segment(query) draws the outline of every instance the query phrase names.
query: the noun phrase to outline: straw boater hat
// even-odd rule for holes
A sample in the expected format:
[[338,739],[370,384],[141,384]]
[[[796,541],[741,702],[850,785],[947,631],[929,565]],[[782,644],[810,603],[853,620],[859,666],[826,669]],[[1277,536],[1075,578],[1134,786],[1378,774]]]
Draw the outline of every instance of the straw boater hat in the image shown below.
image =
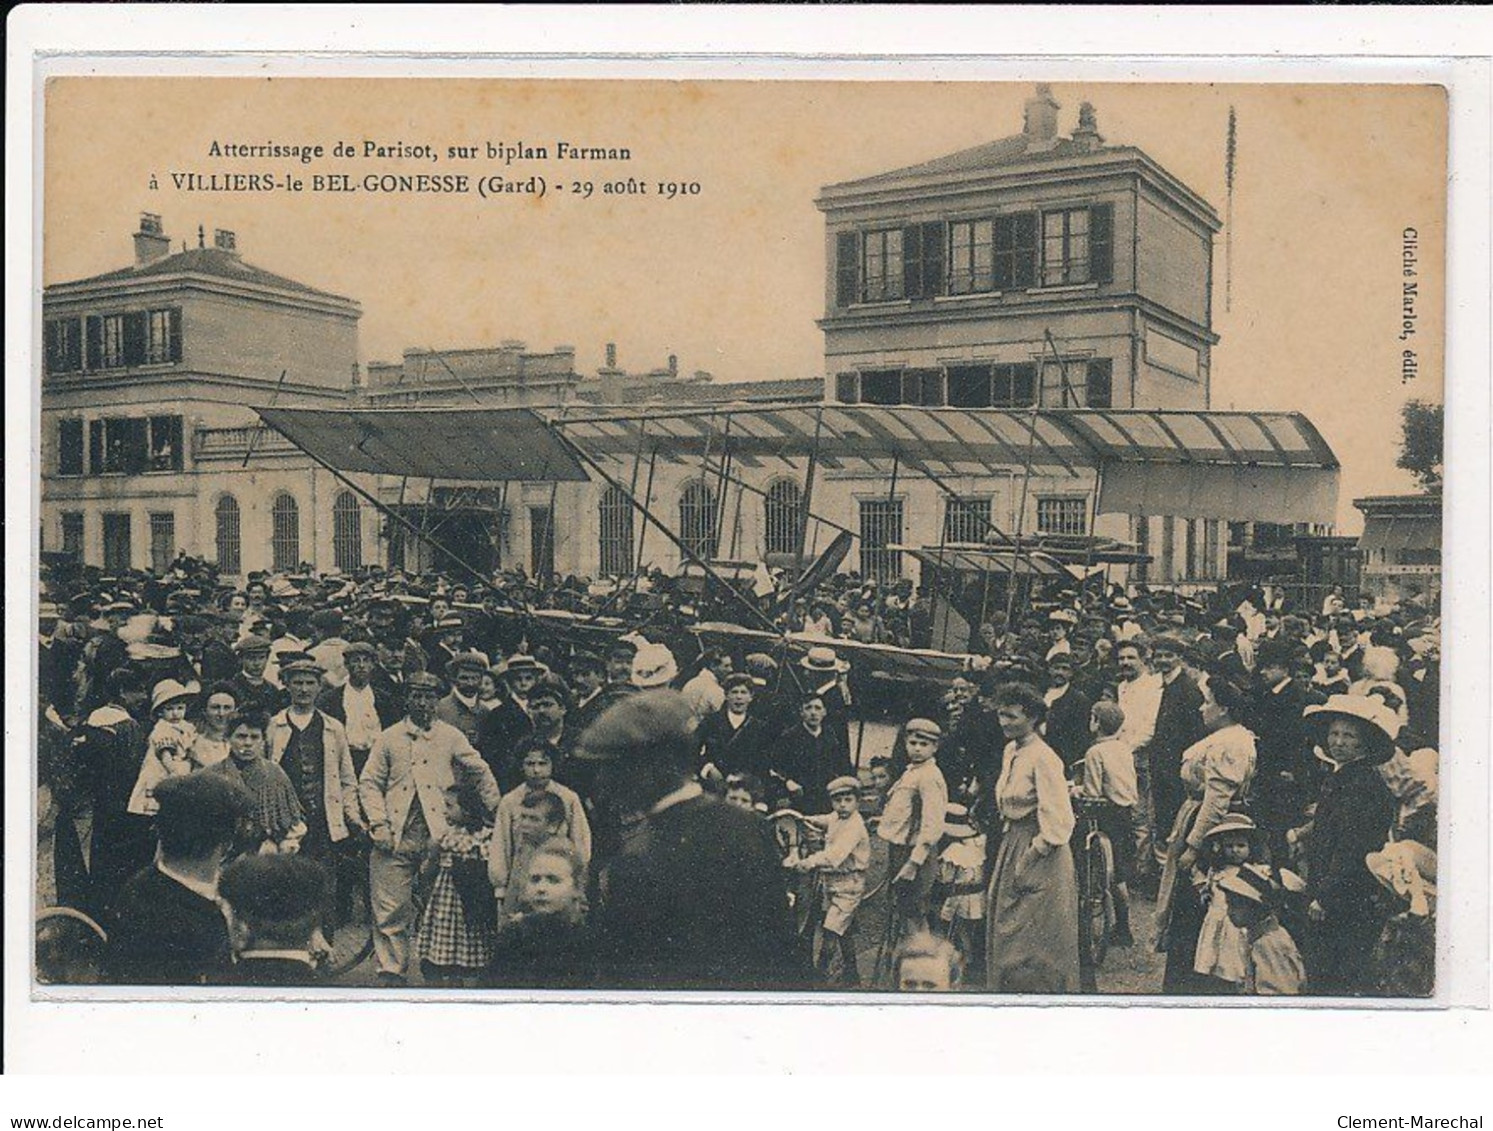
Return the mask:
[[1369,749],[1363,760],[1372,765],[1381,765],[1393,757],[1399,726],[1398,715],[1380,699],[1373,696],[1347,695],[1332,695],[1325,704],[1313,704],[1306,707],[1303,714],[1318,744],[1325,744],[1325,734],[1331,722],[1337,719],[1353,719],[1365,725],[1360,728]]
[[546,665],[532,656],[524,654],[514,654],[501,661],[497,667],[496,672],[499,676],[507,676],[527,671],[542,676],[550,670]]
[[640,645],[632,660],[631,684],[641,689],[646,689],[667,687],[679,674],[675,657],[669,648],[661,643],[646,642]]
[[850,669],[850,663],[839,658],[832,648],[824,646],[810,647],[807,654],[799,661],[799,666],[808,671],[824,673],[844,673]]
[[174,701],[193,698],[200,694],[201,686],[195,681],[191,681],[184,685],[174,679],[166,679],[157,683],[153,688],[151,710],[153,712]]

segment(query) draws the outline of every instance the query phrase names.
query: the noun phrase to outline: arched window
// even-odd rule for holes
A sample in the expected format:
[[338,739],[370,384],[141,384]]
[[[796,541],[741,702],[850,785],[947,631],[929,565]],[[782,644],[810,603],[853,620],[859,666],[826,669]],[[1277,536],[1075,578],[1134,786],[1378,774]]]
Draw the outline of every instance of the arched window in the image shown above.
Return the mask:
[[281,493],[275,497],[271,508],[272,524],[271,546],[272,552],[272,568],[277,571],[294,570],[300,562],[299,541],[299,509],[294,497],[287,493]]
[[216,532],[215,537],[217,563],[221,573],[235,575],[242,572],[240,507],[235,497],[226,493],[218,501],[215,507]]
[[708,484],[698,481],[687,486],[682,493],[679,506],[680,518],[678,534],[682,543],[693,553],[699,557],[707,560],[716,557],[715,514],[716,510],[714,493]]
[[634,571],[633,507],[623,489],[609,486],[602,495],[599,507],[600,573],[604,576],[628,576]]
[[793,554],[797,552],[802,524],[802,494],[798,484],[794,480],[783,479],[775,482],[769,487],[764,502],[764,543],[766,554]]
[[350,491],[343,491],[336,497],[333,508],[333,546],[335,567],[345,572],[351,572],[361,567],[362,535],[361,510],[358,498]]

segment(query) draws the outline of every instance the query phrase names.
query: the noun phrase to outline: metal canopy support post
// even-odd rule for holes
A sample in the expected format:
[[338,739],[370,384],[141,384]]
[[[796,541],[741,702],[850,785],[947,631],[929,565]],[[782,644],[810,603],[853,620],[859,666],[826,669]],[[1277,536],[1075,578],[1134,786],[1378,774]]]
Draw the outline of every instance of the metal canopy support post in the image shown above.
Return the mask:
[[[341,483],[354,492],[379,511],[395,521],[418,537],[423,537],[419,529],[407,519],[381,502],[374,496],[325,461],[308,452],[311,459],[329,472]],[[446,550],[447,556],[483,586],[490,585],[490,578],[458,556]]]
[[651,510],[626,490],[625,486],[603,468],[598,461],[572,443],[571,448],[576,457],[609,485],[624,493],[631,504],[643,517],[645,528],[651,523],[690,561],[698,565],[710,579],[717,583],[771,633],[780,635],[778,627],[759,609],[738,592],[717,571],[653,514]]
[[[643,569],[645,545],[648,528],[648,523],[644,522],[639,532],[636,564],[633,583],[635,588]],[[644,492],[645,506],[651,505],[654,476],[657,457],[657,445],[651,449]],[[630,502],[636,505],[636,497],[632,491],[624,491]],[[614,484],[620,489],[620,484]]]
[[815,482],[823,420],[823,410],[822,406],[817,410],[814,437],[805,474],[805,483],[799,527],[796,540],[794,566],[794,581],[802,574],[813,493]]
[[[262,419],[259,424],[250,436],[241,467],[247,468],[254,451],[258,437],[265,429],[266,425]],[[271,408],[275,406],[288,374],[288,369],[283,369],[269,403]]]

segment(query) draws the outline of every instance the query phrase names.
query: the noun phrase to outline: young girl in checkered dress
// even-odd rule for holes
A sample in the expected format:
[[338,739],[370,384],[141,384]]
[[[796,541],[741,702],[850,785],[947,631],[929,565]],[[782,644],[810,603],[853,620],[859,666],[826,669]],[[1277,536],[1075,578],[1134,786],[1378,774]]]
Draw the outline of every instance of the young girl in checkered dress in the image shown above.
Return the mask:
[[446,810],[448,830],[437,845],[438,863],[436,876],[421,917],[417,939],[417,952],[425,981],[429,984],[461,984],[474,978],[491,963],[496,931],[494,895],[487,874],[487,861],[493,829],[471,814],[458,797],[448,796]]

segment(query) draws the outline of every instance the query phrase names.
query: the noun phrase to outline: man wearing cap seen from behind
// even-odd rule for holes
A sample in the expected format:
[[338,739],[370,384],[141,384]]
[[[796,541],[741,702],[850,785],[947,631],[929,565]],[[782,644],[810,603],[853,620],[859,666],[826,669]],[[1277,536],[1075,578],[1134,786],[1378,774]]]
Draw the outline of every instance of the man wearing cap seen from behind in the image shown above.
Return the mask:
[[797,951],[779,855],[767,826],[754,815],[707,795],[693,776],[696,747],[691,707],[681,694],[670,689],[640,692],[609,708],[583,735],[575,757],[597,763],[597,787],[604,812],[644,822],[645,832],[603,866],[596,920],[601,985],[640,989],[791,989],[805,986],[809,973]]
[[373,844],[369,860],[375,952],[382,984],[404,985],[409,961],[409,932],[413,922],[415,881],[422,859],[447,831],[446,810],[465,786],[489,814],[495,812],[501,795],[491,770],[459,730],[434,718],[441,691],[440,680],[427,673],[417,673],[409,678],[405,718],[379,735],[359,781],[359,794]]

